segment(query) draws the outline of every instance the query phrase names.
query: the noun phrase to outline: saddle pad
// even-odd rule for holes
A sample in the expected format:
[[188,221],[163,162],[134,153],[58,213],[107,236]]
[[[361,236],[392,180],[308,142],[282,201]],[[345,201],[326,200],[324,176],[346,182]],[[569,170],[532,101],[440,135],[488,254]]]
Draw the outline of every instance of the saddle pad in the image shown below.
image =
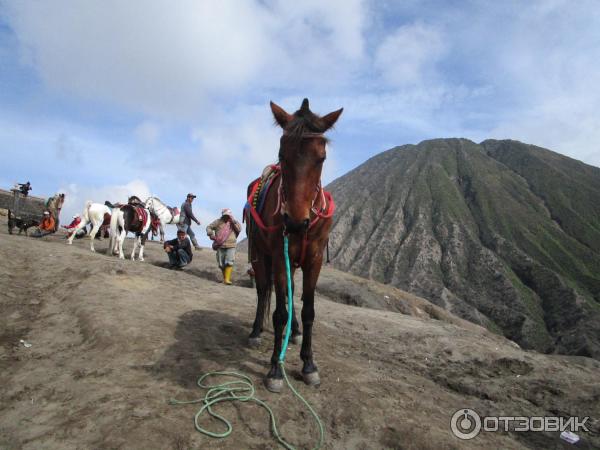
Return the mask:
[[136,206],[135,209],[137,216],[141,223],[142,221],[142,228],[145,229],[147,228],[149,218],[148,211],[143,207]]

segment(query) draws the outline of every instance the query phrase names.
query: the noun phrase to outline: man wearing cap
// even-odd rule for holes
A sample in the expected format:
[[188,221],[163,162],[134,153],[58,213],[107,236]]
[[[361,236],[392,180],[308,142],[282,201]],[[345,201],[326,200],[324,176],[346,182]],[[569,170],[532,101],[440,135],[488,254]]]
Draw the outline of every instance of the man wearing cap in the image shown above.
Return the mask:
[[216,253],[217,262],[223,274],[223,284],[231,285],[231,277],[235,256],[235,252],[237,237],[241,231],[241,225],[233,216],[232,211],[227,208],[223,208],[221,217],[207,226],[206,231],[208,236],[213,242],[212,246]]
[[34,237],[41,237],[55,232],[55,221],[49,211],[43,211],[43,217],[38,227],[31,236]]
[[[62,227],[69,231],[68,232],[67,238],[69,238],[73,232],[73,230],[77,228],[81,221],[81,218],[79,214],[75,214],[72,221],[69,225]],[[85,235],[85,231],[86,230],[82,229],[77,232],[76,238],[82,237]]]
[[186,201],[181,205],[180,214],[180,218],[179,222],[178,229],[182,230],[187,233],[190,238],[193,245],[196,250],[202,250],[198,243],[195,237],[195,234],[191,228],[192,219],[196,224],[200,225],[200,221],[197,220],[193,213],[192,208],[192,203],[196,196],[190,192],[186,197]]
[[177,238],[164,243],[164,248],[169,258],[170,268],[177,269],[181,269],[191,262],[193,256],[190,242],[184,230],[180,229],[177,232]]

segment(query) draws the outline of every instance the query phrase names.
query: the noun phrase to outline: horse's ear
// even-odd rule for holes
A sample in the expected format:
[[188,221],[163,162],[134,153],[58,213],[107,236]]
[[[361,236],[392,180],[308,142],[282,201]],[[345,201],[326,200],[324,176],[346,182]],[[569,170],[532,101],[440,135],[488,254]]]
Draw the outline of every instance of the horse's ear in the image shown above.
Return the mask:
[[274,117],[277,123],[284,129],[285,129],[289,122],[292,120],[293,116],[289,114],[278,105],[271,101],[270,106]]
[[332,127],[333,127],[343,111],[343,108],[342,108],[338,110],[330,113],[322,117],[321,117],[320,121],[323,125],[323,129],[319,131],[323,133],[325,132]]

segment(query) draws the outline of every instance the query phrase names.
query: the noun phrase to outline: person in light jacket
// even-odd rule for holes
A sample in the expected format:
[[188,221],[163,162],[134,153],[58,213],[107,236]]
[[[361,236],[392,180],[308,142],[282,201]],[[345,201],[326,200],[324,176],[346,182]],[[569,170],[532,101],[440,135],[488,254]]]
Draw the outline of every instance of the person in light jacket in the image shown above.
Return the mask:
[[206,231],[208,236],[213,242],[213,249],[216,250],[216,258],[223,275],[223,283],[227,285],[231,285],[231,277],[235,256],[235,251],[237,243],[237,237],[241,231],[241,224],[234,218],[231,210],[227,208],[222,210],[221,217],[207,226]]

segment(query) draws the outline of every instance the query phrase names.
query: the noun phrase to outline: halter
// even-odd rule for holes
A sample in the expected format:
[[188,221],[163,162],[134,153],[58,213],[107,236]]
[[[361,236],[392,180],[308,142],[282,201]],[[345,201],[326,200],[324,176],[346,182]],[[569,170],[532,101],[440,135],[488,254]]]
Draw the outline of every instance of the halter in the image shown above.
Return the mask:
[[[273,214],[274,217],[279,212],[282,216],[286,211],[286,197],[283,185],[283,179],[284,175],[283,170],[280,165],[280,180],[277,193],[278,193],[278,198],[277,205]],[[314,213],[317,217],[309,224],[309,228],[315,224],[319,217],[319,213],[314,206],[318,198],[321,197],[321,212],[324,212],[326,203],[324,192],[322,188],[321,181],[315,187],[316,190],[315,195],[312,200],[310,211]],[[325,138],[324,134],[319,132],[308,132],[308,131],[298,135],[293,136],[300,139],[317,138]],[[284,130],[283,136],[292,136],[293,134]]]
[[[315,216],[313,220],[309,222],[309,225],[305,232],[302,240],[300,260],[294,263],[295,268],[301,266],[304,261],[308,244],[308,232],[321,219],[327,219],[332,217],[335,210],[335,204],[330,193],[324,190],[320,181],[315,187],[315,195],[312,201],[310,210]],[[260,177],[252,188],[248,198],[247,207],[251,216],[260,229],[268,233],[276,231],[283,228],[284,237],[288,234],[283,224],[271,226],[266,226],[258,213],[252,203],[253,198],[257,192],[260,184]],[[277,189],[277,204],[273,217],[278,213],[283,215],[285,211],[285,192],[283,188],[283,178],[284,174],[280,166],[272,166],[273,169],[279,172],[275,175],[280,177],[279,185]],[[324,133],[305,132],[298,136],[300,139],[309,138],[324,138]],[[315,205],[320,198],[321,204],[321,208],[317,209]],[[283,135],[291,135],[284,131]]]

